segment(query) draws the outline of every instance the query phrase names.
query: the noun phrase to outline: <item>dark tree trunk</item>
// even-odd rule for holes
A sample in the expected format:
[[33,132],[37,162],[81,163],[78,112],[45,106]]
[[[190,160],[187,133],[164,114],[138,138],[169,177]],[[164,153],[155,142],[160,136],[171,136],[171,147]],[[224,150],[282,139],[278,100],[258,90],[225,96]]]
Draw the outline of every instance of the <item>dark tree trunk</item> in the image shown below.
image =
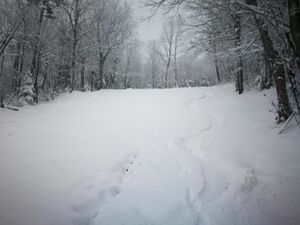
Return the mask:
[[168,80],[169,70],[171,59],[169,59],[167,63],[165,75],[165,85],[164,83],[165,88],[168,88]]
[[[4,101],[5,91],[5,87],[4,83],[2,83],[1,91],[0,95],[1,93],[0,102],[0,107],[3,108],[4,108]],[[5,58],[4,54],[1,58],[0,69],[0,78],[1,78],[3,70],[4,62]],[[5,81],[1,81],[3,82]]]
[[128,88],[127,87],[127,75],[125,75],[124,80],[124,89]]
[[219,69],[218,61],[216,53],[216,46],[213,47],[214,59],[215,68],[216,70],[217,82],[220,83],[221,81]]
[[155,88],[155,82],[156,72],[157,70],[156,65],[154,61],[154,59],[152,59],[151,73],[152,75],[152,89]]
[[291,115],[291,109],[289,104],[289,100],[286,85],[286,79],[285,74],[284,65],[277,51],[274,49],[273,44],[269,36],[268,32],[267,27],[260,23],[258,18],[258,21],[261,38],[263,43],[265,53],[268,60],[271,66],[276,88],[278,101],[278,120],[279,122],[284,121]]
[[93,93],[94,89],[94,77],[91,77],[90,80],[90,84],[91,90]]
[[77,28],[74,28],[73,33],[73,47],[72,52],[71,69],[71,80],[69,85],[71,90],[72,91],[73,91],[75,87],[75,82],[76,70],[75,72],[76,68],[75,69],[76,65],[76,59],[77,43]]
[[81,91],[84,92],[85,80],[85,60],[84,58],[82,62],[81,75]]
[[45,88],[46,82],[48,78],[48,63],[45,64],[45,68],[44,75],[42,85],[41,87],[44,92],[45,92]]
[[[260,35],[264,50],[265,56],[271,66],[272,72],[274,79],[277,93],[278,105],[277,112],[278,116],[277,121],[280,122],[284,121],[288,119],[292,112],[291,107],[290,109],[289,99],[287,91],[284,64],[278,53],[274,48],[273,43],[269,35],[268,27],[265,23],[264,18],[254,13],[254,16]],[[247,4],[257,6],[257,0],[246,0]]]
[[16,45],[16,56],[14,57],[13,68],[12,86],[12,92],[16,92],[18,87],[18,82],[20,75],[20,66],[21,46],[22,48],[21,43],[19,40]]
[[175,87],[178,88],[178,71],[177,66],[174,70],[175,78]]
[[155,74],[153,74],[152,77],[152,89],[155,88]]
[[40,68],[40,62],[41,52],[39,49],[36,56],[36,60],[35,64],[36,62],[34,73],[34,89],[35,93],[34,100],[37,104],[39,100],[38,97],[39,92],[38,85],[39,76]]
[[[77,45],[75,40],[73,43],[72,61],[71,64],[71,74],[72,72],[70,84],[71,91],[73,91],[75,86],[75,76],[76,70],[75,72],[76,60],[76,47]],[[73,36],[76,37],[76,34]]]
[[[75,87],[76,68],[77,53],[78,37],[79,21],[80,13],[79,4],[79,0],[75,0],[75,7],[74,18],[74,22],[72,26],[73,38],[72,54],[71,65],[71,81],[70,85],[71,91],[73,91]],[[71,22],[72,24],[72,21]]]
[[174,53],[174,67],[175,83],[175,88],[178,88],[178,75],[177,60],[177,46],[178,48],[177,44],[178,40],[176,37],[175,41],[175,45],[174,48],[175,46]]
[[102,53],[99,53],[98,71],[98,74],[99,84],[97,84],[97,90],[103,89],[104,87],[103,88],[104,84],[103,86],[104,70],[104,68],[105,58]]
[[[239,50],[236,51],[237,57],[237,62],[236,75],[235,73],[236,79],[236,87],[238,94],[242,94],[244,90],[244,85],[243,68],[243,64],[242,60],[241,51]],[[238,49],[239,48],[241,40],[241,24],[240,17],[238,14],[234,14],[233,17],[234,23],[235,41],[235,45]]]
[[21,52],[19,64],[19,75],[17,85],[17,93],[19,94],[22,78],[23,69],[24,63],[25,47],[25,42],[26,41],[22,40]]
[[289,11],[290,25],[290,29],[293,40],[295,47],[296,52],[298,57],[300,57],[300,0],[290,0],[288,1]]
[[1,93],[0,104],[0,108],[4,108],[4,94],[5,96],[4,91],[4,87],[1,88]]
[[39,68],[41,52],[40,35],[41,37],[41,28],[44,16],[44,12],[45,8],[43,7],[42,6],[39,12],[38,25],[37,30],[38,28],[35,38],[35,44],[34,48],[30,71],[34,79],[34,91],[35,93],[34,100],[37,104],[38,102],[38,84],[39,72]]
[[73,33],[73,48],[72,53],[71,70],[71,74],[72,72],[71,79],[71,84],[70,82],[71,91],[73,91],[75,87],[75,82],[76,70],[75,66],[76,68],[76,59],[77,43],[77,28],[74,28]]
[[294,59],[288,62],[287,71],[288,76],[290,84],[290,89],[292,93],[292,96],[296,106],[298,112],[300,112],[299,94],[298,92],[296,76],[297,76],[297,71],[300,67],[300,0],[289,0],[288,3],[289,18],[290,30],[286,35],[289,43],[292,49],[295,56]]
[[125,72],[124,83],[124,89],[128,88],[127,87],[127,78],[130,66],[130,58],[128,57],[130,57],[128,53],[127,56],[127,60]]
[[272,85],[273,87],[273,80],[271,71],[271,67],[270,63],[268,59],[265,55],[265,53],[263,57],[264,59],[265,73],[263,77],[263,80],[262,89],[269,89]]
[[93,71],[92,71],[89,76],[90,77],[89,82],[90,80],[90,84],[91,90],[92,92],[97,89],[96,86],[96,81],[95,83],[96,79],[96,73]]
[[237,73],[236,71],[237,75],[236,73],[237,79],[237,88],[238,94],[242,94],[244,90],[244,79],[242,67],[242,59],[239,57],[237,64]]

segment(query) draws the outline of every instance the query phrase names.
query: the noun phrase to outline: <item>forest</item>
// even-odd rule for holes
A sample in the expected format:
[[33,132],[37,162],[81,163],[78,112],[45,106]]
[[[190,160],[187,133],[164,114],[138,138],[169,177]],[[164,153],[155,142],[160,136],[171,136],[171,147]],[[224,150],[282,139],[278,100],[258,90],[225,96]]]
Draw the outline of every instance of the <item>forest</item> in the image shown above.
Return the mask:
[[[299,112],[299,91],[300,17],[298,0],[217,0],[147,0],[140,3],[141,7],[147,7],[150,13],[139,19],[134,18],[130,1],[118,0],[0,0],[0,91],[1,107],[19,106],[51,100],[61,93],[76,91],[95,91],[103,89],[148,88],[169,88],[199,86],[209,86],[235,81],[236,91],[240,95],[246,90],[255,88],[260,90],[276,87],[277,101],[273,102],[277,113],[276,120],[280,122],[285,121],[294,112]],[[137,38],[135,30],[141,20],[151,19],[159,11],[163,14],[164,21],[160,39],[144,43]]]
[[300,20],[300,0],[0,0],[0,225],[300,225]]

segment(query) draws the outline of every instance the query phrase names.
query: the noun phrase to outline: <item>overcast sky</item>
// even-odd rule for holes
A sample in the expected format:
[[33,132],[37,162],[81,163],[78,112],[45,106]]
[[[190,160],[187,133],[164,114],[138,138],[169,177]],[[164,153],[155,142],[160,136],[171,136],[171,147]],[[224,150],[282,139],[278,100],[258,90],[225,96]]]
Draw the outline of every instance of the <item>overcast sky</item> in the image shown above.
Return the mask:
[[146,42],[153,39],[158,39],[160,36],[162,25],[162,17],[160,12],[159,12],[154,16],[150,19],[144,20],[142,19],[150,15],[149,9],[145,8],[142,3],[143,0],[128,0],[132,3],[134,14],[136,18],[139,25],[137,29],[137,33],[138,37],[141,41]]

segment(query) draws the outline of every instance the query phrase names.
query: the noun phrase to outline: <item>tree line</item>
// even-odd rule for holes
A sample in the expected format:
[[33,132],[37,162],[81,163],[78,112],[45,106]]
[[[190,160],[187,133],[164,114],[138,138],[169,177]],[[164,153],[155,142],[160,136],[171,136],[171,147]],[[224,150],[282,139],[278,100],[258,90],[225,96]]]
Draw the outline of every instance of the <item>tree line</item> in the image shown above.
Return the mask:
[[[78,90],[85,91],[86,89],[97,90],[104,88],[112,87],[114,80],[114,67],[119,61],[118,56],[123,55],[124,49],[128,46],[133,35],[135,24],[129,4],[124,1],[112,0],[0,0],[0,76],[1,104],[4,108],[4,99],[18,99],[19,104],[28,103],[36,103],[40,100],[50,98],[60,92]],[[104,74],[108,69],[110,74]]]
[[231,78],[235,80],[236,86],[236,91],[240,94],[244,93],[245,85],[249,86],[252,83],[256,83],[260,89],[265,89],[275,85],[277,96],[277,103],[273,105],[276,107],[278,122],[284,121],[289,118],[293,111],[300,111],[299,102],[299,84],[300,76],[299,72],[300,18],[300,0],[294,0],[189,0],[147,0],[147,6],[151,8],[154,14],[160,8],[164,9],[167,14],[173,11],[184,16],[186,25],[189,27],[190,37],[190,48],[197,52],[208,51],[213,55],[217,82],[223,82]]
[[[119,0],[0,0],[0,92],[1,108],[6,104],[22,105],[26,103],[32,104],[55,97],[58,93],[75,90],[84,91],[92,91],[108,88],[166,88],[211,85],[234,81],[237,93],[241,94],[248,88],[255,86],[262,90],[275,86],[278,101],[273,103],[276,109],[278,122],[285,121],[295,111],[300,111],[299,99],[300,67],[299,59],[300,51],[300,25],[299,0],[145,0],[144,4],[154,15],[160,9],[164,10],[165,16],[160,39],[142,43],[136,38],[135,31],[137,23],[133,17],[131,3]],[[142,48],[146,46],[148,53],[143,53]],[[199,59],[199,54],[206,55]]]

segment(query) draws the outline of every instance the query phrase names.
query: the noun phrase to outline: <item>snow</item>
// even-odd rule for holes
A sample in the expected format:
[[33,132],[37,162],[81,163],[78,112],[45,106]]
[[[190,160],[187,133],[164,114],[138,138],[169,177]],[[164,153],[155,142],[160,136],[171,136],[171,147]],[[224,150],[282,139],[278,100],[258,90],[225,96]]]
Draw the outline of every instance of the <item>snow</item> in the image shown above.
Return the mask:
[[300,224],[300,129],[294,128],[278,136],[280,126],[275,124],[271,103],[274,97],[274,90],[263,92],[250,91],[242,95],[235,94],[233,84],[209,88],[195,88],[160,90],[107,90],[91,93],[74,92],[62,96],[50,103],[24,107],[18,112],[1,109],[0,114],[0,225],[7,225],[149,225],[192,225],[196,224],[213,225],[232,224],[255,225]]

